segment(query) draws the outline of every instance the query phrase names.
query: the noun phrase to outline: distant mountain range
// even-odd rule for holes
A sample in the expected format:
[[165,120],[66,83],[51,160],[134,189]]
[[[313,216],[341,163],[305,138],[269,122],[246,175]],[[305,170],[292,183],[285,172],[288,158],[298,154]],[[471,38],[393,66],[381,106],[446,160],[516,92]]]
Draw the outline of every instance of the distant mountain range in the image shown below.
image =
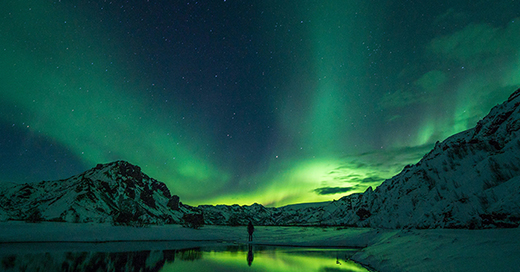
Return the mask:
[[406,166],[401,173],[384,182],[373,191],[371,187],[363,193],[348,195],[336,201],[315,204],[286,206],[281,208],[268,208],[258,204],[248,206],[226,205],[192,207],[181,203],[179,197],[171,194],[165,184],[147,176],[139,167],[124,161],[100,164],[82,174],[63,180],[24,184],[2,185],[0,196],[0,220],[88,222],[104,222],[127,225],[183,223],[185,214],[201,214],[206,224],[233,225],[245,225],[250,220],[259,225],[338,225],[391,228],[472,228],[519,227],[520,220],[520,89],[511,95],[507,101],[494,107],[474,128],[458,133],[439,143],[415,165]]

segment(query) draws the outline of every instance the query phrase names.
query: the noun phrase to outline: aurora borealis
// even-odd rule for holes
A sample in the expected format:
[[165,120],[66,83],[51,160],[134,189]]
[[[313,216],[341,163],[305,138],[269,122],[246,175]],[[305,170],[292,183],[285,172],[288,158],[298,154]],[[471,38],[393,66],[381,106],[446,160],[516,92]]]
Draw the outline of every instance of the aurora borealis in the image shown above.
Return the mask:
[[293,203],[332,200],[353,192],[361,192],[398,173],[405,165],[417,162],[437,141],[474,126],[495,105],[503,101],[520,86],[520,2],[514,1],[358,1],[144,1],[68,1],[2,0],[0,15],[0,182],[27,182],[67,178],[102,163],[123,159],[140,166],[146,174],[163,182],[187,204],[260,204],[276,206]]

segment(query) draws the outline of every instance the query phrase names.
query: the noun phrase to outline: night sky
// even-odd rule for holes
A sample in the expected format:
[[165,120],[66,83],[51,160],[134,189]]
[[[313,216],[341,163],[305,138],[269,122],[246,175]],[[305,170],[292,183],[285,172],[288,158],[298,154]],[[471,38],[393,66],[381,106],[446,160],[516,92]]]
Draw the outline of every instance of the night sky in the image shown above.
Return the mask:
[[23,183],[67,178],[101,164],[122,159],[140,166],[146,174],[163,182],[187,204],[261,204],[275,206],[293,203],[331,200],[378,185],[399,172],[406,164],[415,163],[438,142],[453,134],[472,127],[495,105],[504,101],[520,84],[520,1],[509,0],[467,1],[374,1],[283,1],[263,0],[177,1],[155,0],[116,1],[81,1],[3,0],[0,6],[0,182]]

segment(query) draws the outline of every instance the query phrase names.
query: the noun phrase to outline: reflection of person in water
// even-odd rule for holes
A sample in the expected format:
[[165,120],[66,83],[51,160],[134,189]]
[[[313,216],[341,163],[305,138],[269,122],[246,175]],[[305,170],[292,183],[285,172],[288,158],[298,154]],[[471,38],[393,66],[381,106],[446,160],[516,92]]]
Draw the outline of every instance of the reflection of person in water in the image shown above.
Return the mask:
[[254,227],[251,221],[250,220],[247,228],[249,236],[249,240],[250,242],[253,241],[253,237]]
[[253,251],[252,249],[252,245],[249,245],[249,248],[247,258],[248,265],[251,266],[254,259]]

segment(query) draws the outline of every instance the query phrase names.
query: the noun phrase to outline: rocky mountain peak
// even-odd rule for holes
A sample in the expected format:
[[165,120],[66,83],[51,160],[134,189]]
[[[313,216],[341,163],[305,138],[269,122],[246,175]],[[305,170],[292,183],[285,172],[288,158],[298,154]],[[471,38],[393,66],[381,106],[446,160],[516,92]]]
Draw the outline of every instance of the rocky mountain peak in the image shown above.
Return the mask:
[[107,172],[107,171],[117,175],[129,177],[131,177],[137,180],[141,181],[143,177],[144,174],[142,172],[140,167],[136,165],[134,165],[126,161],[121,160],[117,161],[116,161],[105,164],[98,164],[92,169],[97,170],[99,170]]
[[[131,188],[126,190],[128,191],[132,191],[131,189],[137,186],[142,187],[146,192],[159,191],[167,198],[171,198],[171,193],[165,184],[154,179],[143,173],[140,167],[123,160],[120,160],[104,164],[98,164],[93,168],[84,173],[85,177],[90,177],[99,178],[100,175],[109,178],[107,182],[114,186],[121,186],[125,188]],[[130,197],[135,196],[130,193]]]
[[45,181],[31,184],[15,185],[10,189],[0,193],[0,204],[7,210],[3,213],[4,219],[24,220],[37,210],[44,220],[52,220],[74,222],[110,222],[120,224],[130,224],[179,223],[184,213],[190,213],[192,208],[181,204],[178,196],[172,195],[165,184],[150,177],[142,172],[141,168],[126,161],[115,161],[97,166],[81,174],[65,179],[57,181]]
[[126,161],[121,160],[103,164],[98,164],[93,168],[85,172],[85,174],[90,175],[98,173],[103,173],[108,176],[115,178],[119,177],[122,178],[122,177],[135,179],[137,181],[141,182],[146,175],[142,172],[140,167],[132,164]]
[[338,200],[318,205],[296,207],[266,208],[256,203],[250,206],[226,205],[192,207],[182,204],[178,196],[171,194],[166,185],[144,174],[140,167],[125,161],[117,161],[99,165],[81,174],[64,180],[4,186],[0,194],[0,220],[12,219],[23,220],[34,218],[73,222],[110,222],[118,224],[144,224],[181,223],[185,214],[202,212],[206,224],[245,225],[249,220],[261,225],[345,225],[390,228],[473,228],[516,227],[520,225],[520,137],[520,88],[510,96],[507,101],[493,108],[488,115],[478,122],[475,127],[454,135],[439,143],[416,164],[406,166],[402,172],[384,182],[374,190],[370,187],[366,192],[349,195]]

